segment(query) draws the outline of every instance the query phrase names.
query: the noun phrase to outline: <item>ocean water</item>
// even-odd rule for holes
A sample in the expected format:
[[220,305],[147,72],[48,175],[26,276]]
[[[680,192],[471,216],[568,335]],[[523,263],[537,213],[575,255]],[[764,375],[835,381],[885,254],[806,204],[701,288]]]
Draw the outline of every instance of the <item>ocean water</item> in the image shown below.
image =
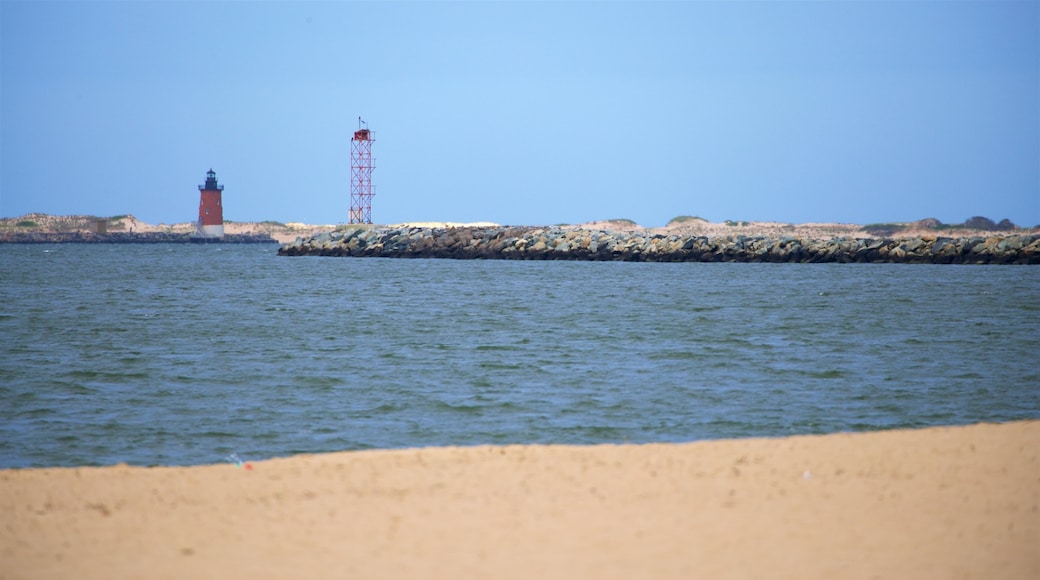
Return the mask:
[[868,430],[1040,418],[1040,268],[1028,266],[946,266],[871,264],[681,264],[415,260],[278,257],[276,245],[67,245],[0,245],[0,467],[99,465],[182,465],[220,463],[233,453],[244,460],[354,449],[525,443],[580,444],[662,442]]

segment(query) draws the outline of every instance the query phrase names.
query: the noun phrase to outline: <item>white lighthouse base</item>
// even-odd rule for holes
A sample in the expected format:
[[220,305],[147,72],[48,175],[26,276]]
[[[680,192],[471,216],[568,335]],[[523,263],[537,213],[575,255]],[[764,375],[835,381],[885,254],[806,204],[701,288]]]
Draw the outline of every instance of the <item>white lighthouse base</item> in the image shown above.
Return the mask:
[[211,238],[222,238],[224,235],[224,229],[223,225],[200,225],[198,227],[198,234],[200,237]]

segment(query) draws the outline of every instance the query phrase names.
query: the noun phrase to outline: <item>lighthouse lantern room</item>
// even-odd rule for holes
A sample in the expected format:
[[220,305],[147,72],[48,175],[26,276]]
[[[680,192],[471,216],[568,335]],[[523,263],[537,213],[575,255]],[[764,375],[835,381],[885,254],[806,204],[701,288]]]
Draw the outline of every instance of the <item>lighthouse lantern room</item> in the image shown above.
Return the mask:
[[224,234],[222,211],[222,202],[221,198],[223,186],[218,184],[215,173],[211,168],[207,173],[206,183],[199,186],[200,193],[199,216],[197,226],[199,236],[207,238],[222,238]]

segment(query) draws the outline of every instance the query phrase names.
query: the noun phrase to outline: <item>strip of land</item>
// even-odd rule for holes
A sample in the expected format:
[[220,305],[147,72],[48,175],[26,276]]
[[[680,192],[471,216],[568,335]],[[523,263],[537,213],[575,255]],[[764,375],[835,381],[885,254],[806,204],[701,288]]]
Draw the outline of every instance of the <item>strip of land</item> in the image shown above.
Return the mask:
[[1038,578],[1040,569],[1040,420],[1009,423],[851,434],[645,445],[471,447],[350,452],[193,467],[44,468],[0,471],[0,578],[489,578]]
[[[1040,235],[1040,227],[1022,228],[1005,221],[996,223],[984,218],[973,218],[962,224],[949,225],[930,219],[907,222],[863,225],[844,223],[807,223],[797,224],[776,222],[727,220],[722,222],[712,222],[698,217],[680,216],[662,227],[642,226],[630,220],[603,220],[556,227],[570,230],[603,231],[651,236],[676,236],[780,238],[785,237],[814,240],[883,238],[901,240],[928,237],[954,238],[1023,236]],[[62,235],[67,236],[68,241],[83,241],[100,233],[111,234],[144,235],[140,240],[158,239],[162,236],[185,237],[196,231],[196,224],[192,222],[149,224],[130,214],[110,217],[80,215],[64,216],[34,213],[12,218],[0,218],[0,242],[23,242],[28,239],[63,241]],[[265,236],[283,244],[327,233],[350,231],[360,226],[339,223],[322,225],[273,221],[235,221],[225,220],[224,232],[230,236],[254,237]],[[426,221],[366,227],[444,229],[501,227],[493,222],[436,222]],[[546,227],[529,225],[525,228]]]
[[960,226],[946,226],[934,220],[867,226],[847,224],[782,224],[770,222],[724,222],[718,225],[699,218],[675,219],[663,228],[645,228],[626,219],[557,226],[506,226],[490,223],[414,222],[382,226],[369,224],[312,225],[274,222],[224,222],[224,237],[208,238],[196,235],[194,223],[152,226],[129,215],[108,218],[31,214],[17,218],[0,219],[0,243],[282,243],[279,253],[286,256],[337,256],[414,258],[692,262],[825,262],[959,264],[1040,264],[1040,229],[1021,229],[1005,220],[999,224],[985,218],[973,218]]

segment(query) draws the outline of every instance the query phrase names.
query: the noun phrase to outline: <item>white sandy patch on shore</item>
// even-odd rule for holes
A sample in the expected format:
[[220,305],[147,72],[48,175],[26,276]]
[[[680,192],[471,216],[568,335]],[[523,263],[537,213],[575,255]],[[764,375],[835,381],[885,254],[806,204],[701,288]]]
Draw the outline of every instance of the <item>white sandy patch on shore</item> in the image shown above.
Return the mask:
[[415,228],[453,228],[472,227],[476,228],[481,227],[500,227],[500,224],[489,222],[434,222],[406,222],[388,225],[387,227],[396,228],[408,227]]

